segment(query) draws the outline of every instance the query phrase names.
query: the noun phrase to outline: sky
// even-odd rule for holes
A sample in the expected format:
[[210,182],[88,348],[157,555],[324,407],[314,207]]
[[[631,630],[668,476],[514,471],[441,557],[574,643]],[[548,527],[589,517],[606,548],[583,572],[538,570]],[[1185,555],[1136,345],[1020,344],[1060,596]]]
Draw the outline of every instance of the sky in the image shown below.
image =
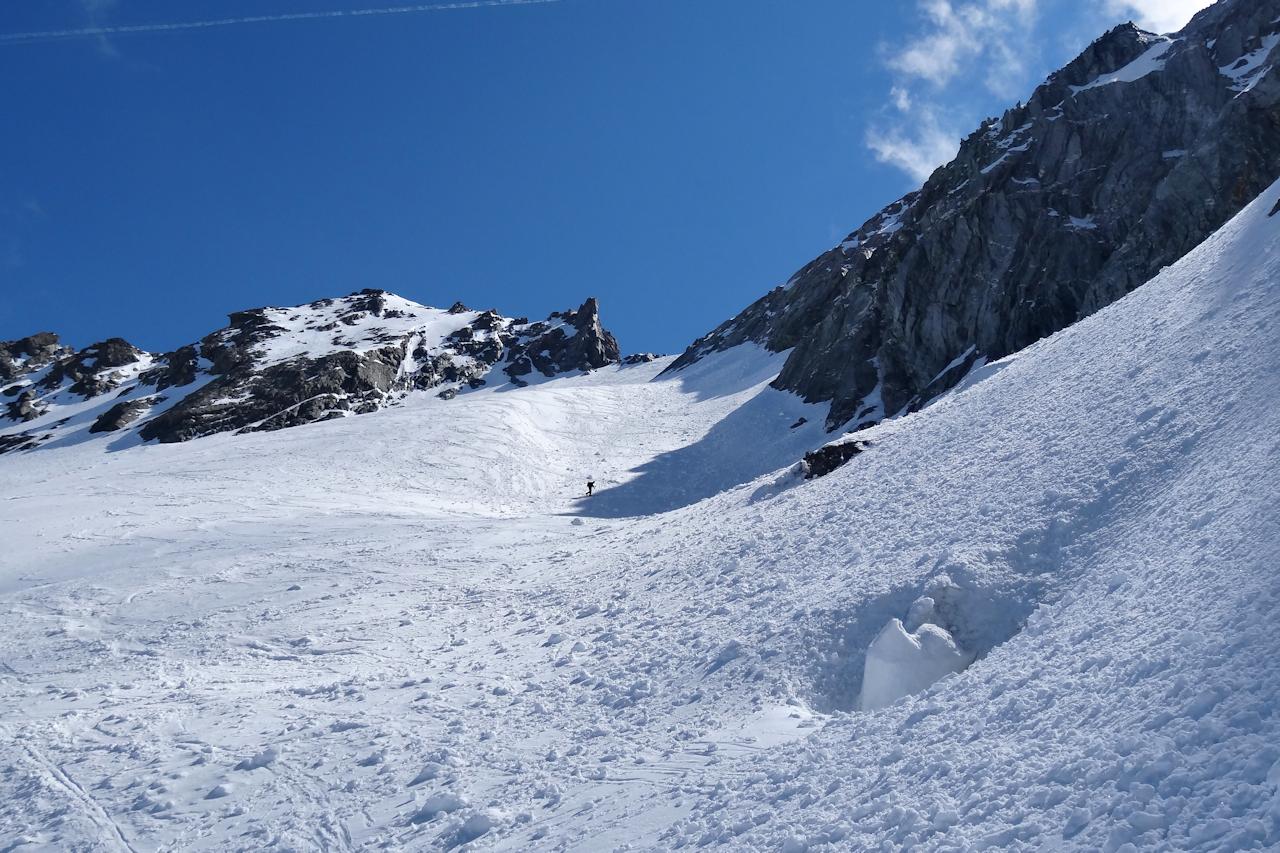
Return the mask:
[[676,352],[772,288],[946,162],[981,119],[999,114],[1109,27],[1131,19],[1158,32],[1180,28],[1206,0],[526,0],[494,0],[398,11],[376,0],[6,0],[0,8],[0,113],[8,118],[0,153],[0,341],[50,329],[77,347],[115,335],[159,353],[221,328],[229,311],[265,305],[291,305],[375,286],[430,305],[466,304],[515,316],[542,317],[596,296],[624,351]]

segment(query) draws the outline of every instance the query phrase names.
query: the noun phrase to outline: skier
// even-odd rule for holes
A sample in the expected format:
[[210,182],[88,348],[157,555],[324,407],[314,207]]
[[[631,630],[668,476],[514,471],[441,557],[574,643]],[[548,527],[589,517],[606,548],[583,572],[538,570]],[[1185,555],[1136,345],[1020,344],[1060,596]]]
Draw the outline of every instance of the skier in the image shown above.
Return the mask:
[[588,479],[587,484],[587,497],[593,496],[595,484],[593,479]]

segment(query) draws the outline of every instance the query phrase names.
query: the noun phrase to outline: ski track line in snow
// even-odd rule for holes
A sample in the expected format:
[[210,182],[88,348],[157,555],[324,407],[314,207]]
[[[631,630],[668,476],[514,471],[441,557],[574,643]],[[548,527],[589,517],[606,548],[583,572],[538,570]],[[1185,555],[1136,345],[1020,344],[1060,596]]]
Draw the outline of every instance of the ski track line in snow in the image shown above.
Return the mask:
[[129,853],[139,853],[136,849],[125,837],[120,827],[111,815],[64,770],[55,762],[48,759],[34,744],[23,742],[21,746],[31,760],[44,770],[67,794],[74,801],[80,804],[90,818],[104,834],[98,842],[108,840]]

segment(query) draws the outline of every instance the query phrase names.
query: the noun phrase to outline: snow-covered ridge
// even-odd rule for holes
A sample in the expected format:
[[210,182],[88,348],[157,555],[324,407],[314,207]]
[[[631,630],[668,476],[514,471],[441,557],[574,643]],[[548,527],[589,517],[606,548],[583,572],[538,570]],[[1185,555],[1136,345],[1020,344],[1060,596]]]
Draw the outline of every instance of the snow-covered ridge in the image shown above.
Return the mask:
[[454,332],[473,322],[480,313],[472,311],[451,312],[422,305],[392,294],[384,294],[378,307],[354,302],[351,298],[326,300],[291,308],[264,308],[261,312],[264,321],[272,327],[275,333],[253,346],[253,355],[267,365],[298,357],[319,358],[344,350],[363,352],[393,343],[413,333],[426,341],[442,341]]
[[377,410],[401,402],[409,392],[429,390],[449,398],[465,390],[496,384],[528,385],[532,380],[598,368],[620,361],[616,341],[600,324],[595,299],[536,323],[457,305],[441,311],[383,291],[366,291],[289,308],[272,307],[232,313],[229,325],[184,348],[160,355],[144,352],[117,338],[74,353],[48,334],[0,344],[0,393],[12,400],[3,411],[9,424],[0,428],[0,452],[66,445],[100,437],[105,447],[117,448],[144,441],[180,441],[216,433],[268,430]]

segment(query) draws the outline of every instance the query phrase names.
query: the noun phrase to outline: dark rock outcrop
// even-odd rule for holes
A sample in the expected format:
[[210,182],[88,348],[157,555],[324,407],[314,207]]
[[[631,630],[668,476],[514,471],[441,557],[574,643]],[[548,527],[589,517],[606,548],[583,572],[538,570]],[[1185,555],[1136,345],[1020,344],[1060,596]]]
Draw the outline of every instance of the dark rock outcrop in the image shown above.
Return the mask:
[[844,440],[830,443],[813,451],[807,452],[803,458],[803,472],[806,480],[823,477],[842,466],[870,447],[868,442],[853,440]]
[[172,387],[180,388],[195,382],[198,374],[199,358],[195,345],[189,345],[166,354],[159,359],[159,364],[141,375],[142,384],[154,386],[158,392]]
[[13,451],[37,449],[41,442],[41,437],[24,432],[13,434],[0,435],[0,454]]
[[603,328],[600,322],[598,301],[590,297],[577,311],[556,312],[551,314],[547,322],[526,326],[512,343],[505,373],[517,384],[535,370],[547,377],[574,371],[588,371],[619,362],[621,358],[618,345],[612,334]]
[[142,351],[120,338],[112,338],[92,345],[77,353],[73,357],[58,362],[44,383],[46,387],[55,388],[65,379],[71,379],[70,391],[86,398],[97,396],[119,387],[122,383],[122,378],[115,370],[135,363],[144,355]]
[[662,357],[658,354],[647,352],[630,354],[623,357],[622,364],[629,366],[639,365],[653,362]]
[[[49,335],[37,336],[2,346],[8,347],[42,337],[53,340],[35,349],[35,355],[30,355],[22,365],[21,375],[15,375],[22,387],[29,389],[23,394],[35,396],[35,390],[46,393],[64,389],[82,398],[98,396],[120,386],[126,379],[117,369],[132,365],[145,355],[122,338],[114,338],[94,344],[76,353],[56,344],[56,336]],[[11,372],[17,363],[11,359],[9,365]],[[45,367],[49,369],[37,377],[38,370]]]
[[269,431],[323,419],[333,413],[376,411],[392,385],[404,355],[402,346],[363,352],[343,351],[315,359],[300,357],[286,362],[259,368],[250,361],[223,374],[185,397],[180,403],[146,423],[139,431],[143,439],[175,442],[226,431]]
[[6,407],[7,417],[14,421],[29,422],[36,419],[44,414],[46,410],[39,402],[34,392],[28,389],[18,392],[17,399],[8,403]]
[[707,355],[750,341],[790,355],[774,384],[811,402],[830,402],[827,429],[857,428],[921,405],[956,384],[979,358],[998,359],[1045,337],[1124,296],[1194,248],[1280,175],[1280,74],[1271,70],[1280,60],[1280,0],[1221,0],[1171,39],[1144,32],[1130,24],[1112,30],[1038,88],[1027,103],[985,123],[964,142],[955,160],[935,172],[921,189],[887,207],[842,243],[806,266],[788,282],[693,344],[669,370],[678,370]]
[[0,342],[0,382],[12,381],[46,366],[58,359],[70,355],[71,349],[61,344],[57,335],[49,332],[42,332],[18,340]]
[[118,403],[99,416],[89,428],[90,433],[113,432],[124,428],[136,421],[153,407],[164,401],[165,397],[151,396]]

